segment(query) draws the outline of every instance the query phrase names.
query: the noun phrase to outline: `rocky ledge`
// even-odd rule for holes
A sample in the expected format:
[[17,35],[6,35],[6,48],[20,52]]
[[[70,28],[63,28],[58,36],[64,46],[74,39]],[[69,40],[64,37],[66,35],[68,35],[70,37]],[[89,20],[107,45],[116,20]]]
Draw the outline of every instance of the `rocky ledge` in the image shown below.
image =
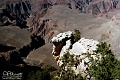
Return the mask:
[[91,39],[88,39],[82,38],[76,42],[74,40],[74,32],[69,31],[67,32],[61,33],[51,39],[51,41],[53,44],[53,53],[52,51],[53,56],[57,62],[58,65],[61,66],[62,66],[63,63],[61,59],[63,56],[63,55],[69,53],[67,54],[75,55],[75,57],[80,57],[78,58],[82,60],[80,63],[76,68],[74,65],[72,69],[75,71],[76,74],[81,74],[84,78],[86,75],[89,79],[89,75],[87,73],[87,69],[88,69],[90,65],[90,61],[87,55],[87,53],[90,53],[90,55],[93,59],[97,59],[99,58],[95,56],[99,56],[100,59],[101,55],[100,54],[96,54],[94,51],[97,49],[97,45],[99,42],[95,40]]

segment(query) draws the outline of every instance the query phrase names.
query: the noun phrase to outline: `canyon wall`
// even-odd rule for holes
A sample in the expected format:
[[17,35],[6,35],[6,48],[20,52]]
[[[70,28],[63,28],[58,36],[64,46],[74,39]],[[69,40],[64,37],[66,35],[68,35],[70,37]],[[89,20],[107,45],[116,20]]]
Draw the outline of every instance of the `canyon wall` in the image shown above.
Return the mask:
[[[57,24],[50,19],[42,19],[45,15],[49,13],[50,8],[52,8],[52,6],[59,5],[66,5],[71,9],[73,9],[82,13],[91,14],[93,14],[95,16],[103,16],[105,13],[106,17],[108,16],[107,13],[108,12],[112,10],[119,9],[120,5],[120,1],[118,0],[38,0],[34,1],[32,0],[12,0],[10,1],[6,0],[1,3],[0,4],[0,25],[6,26],[8,25],[12,25],[19,26],[21,28],[27,28],[31,33],[31,35],[37,35],[42,37],[45,38],[43,39],[48,38],[46,34],[51,33],[48,35],[50,35],[54,32],[52,31],[54,27],[58,26]],[[53,26],[54,25],[56,26]]]

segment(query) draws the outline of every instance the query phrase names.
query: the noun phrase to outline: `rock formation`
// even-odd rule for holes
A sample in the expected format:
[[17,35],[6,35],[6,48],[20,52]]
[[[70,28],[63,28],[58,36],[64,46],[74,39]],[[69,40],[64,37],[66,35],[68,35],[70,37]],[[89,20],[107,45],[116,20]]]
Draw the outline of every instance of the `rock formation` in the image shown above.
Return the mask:
[[[68,44],[67,45],[68,45],[65,50],[66,52],[68,48],[69,49],[71,45],[71,44],[72,43],[70,42],[74,40],[72,40],[71,39],[73,39],[73,33],[69,31],[67,32],[58,34],[57,36],[52,38],[51,41],[54,45],[53,46],[53,53],[52,51],[53,57],[56,59],[54,60],[58,60],[60,56],[59,56],[62,49],[64,45],[66,45],[66,43],[70,43]],[[66,41],[70,39],[71,40],[71,41],[70,41]],[[64,52],[61,54],[62,55]]]
[[[97,41],[94,40],[109,42],[112,46],[111,47],[113,51],[114,51],[116,56],[120,58],[119,51],[120,53],[120,44],[119,46],[120,40],[120,28],[119,15],[120,14],[116,15],[119,11],[116,10],[120,8],[120,1],[118,0],[0,0],[1,1],[0,6],[0,47],[1,49],[5,47],[8,50],[4,51],[4,49],[0,51],[0,60],[3,60],[8,61],[16,65],[20,65],[25,63],[34,66],[39,66],[43,63],[52,65],[56,63],[52,60],[51,54],[50,56],[52,46],[48,42],[52,39],[53,44],[54,44],[52,53],[54,58],[56,59],[58,64],[62,65],[60,59],[63,55],[64,53],[68,52],[72,54],[73,53],[76,55],[80,55],[80,59],[81,58],[86,56],[82,56],[82,53],[84,53],[87,51],[91,53],[96,47]],[[74,32],[70,32],[60,33],[68,30],[73,30],[75,29],[79,29],[81,33],[81,35],[86,37],[90,39],[86,39],[82,38],[77,42],[75,44],[73,33],[74,35]],[[101,16],[103,15],[105,14],[107,18],[99,17],[94,17],[93,15]],[[81,73],[87,69],[82,67],[81,69]],[[78,68],[82,66],[86,66],[82,62],[82,65],[78,66]],[[88,62],[88,58],[85,58],[84,61]],[[78,51],[79,47],[82,50]],[[111,19],[111,18],[114,14],[115,16]],[[58,35],[56,34],[61,33]],[[57,37],[52,37],[55,36]],[[90,50],[85,50],[88,49]]]
[[5,27],[0,27],[0,43],[1,45],[12,46],[18,48],[28,44],[31,42],[30,36],[30,32],[26,31],[28,30],[23,30],[16,26],[3,26]]
[[119,22],[120,24],[119,19],[119,15],[120,13],[116,14],[118,15],[114,15],[111,19],[104,23],[100,24],[100,25],[95,27],[91,29],[89,28],[91,27],[87,27],[85,30],[85,33],[83,33],[83,37],[84,36],[88,38],[91,38],[99,41],[106,42],[110,44],[111,44],[111,49],[114,53],[114,54],[120,61],[120,54],[119,56],[120,48],[119,50],[120,46],[119,47],[120,43],[119,45],[120,41],[120,26]]
[[[23,2],[19,1],[15,1],[14,3],[11,1],[7,2],[5,3],[7,3],[5,7],[5,8],[2,9],[1,18],[2,18],[1,22],[2,21],[4,25],[9,25],[10,24],[14,25],[18,25],[22,28],[25,28],[26,27],[26,23],[25,20],[29,17],[31,9],[31,6],[29,1],[21,1]],[[3,18],[5,17],[9,18],[7,20]]]
[[77,9],[84,13],[90,13],[94,15],[96,15],[100,14],[101,16],[105,13],[109,12],[111,10],[120,8],[119,7],[119,5],[120,1],[118,0],[72,0],[74,1],[70,1],[70,8],[75,9]]
[[[74,12],[77,8],[78,11],[86,13],[92,13],[94,15],[98,15],[100,13],[101,16],[102,14],[110,11],[110,10],[119,8],[119,4],[120,2],[117,0],[111,1],[113,0],[107,0],[103,1],[99,0],[95,1],[96,0],[75,0],[71,1],[67,0],[35,0],[37,1],[29,0],[24,0],[20,1],[18,0],[14,1],[14,0],[9,1],[5,0],[2,5],[1,3],[0,9],[0,25],[16,25],[20,27],[21,28],[26,28],[33,34],[31,35],[36,35],[40,36],[46,40],[47,43],[51,38],[50,36],[51,34],[53,35],[56,33],[53,31],[55,27],[58,27],[58,22],[57,20],[53,20],[50,18],[43,18],[43,19],[41,18],[45,16],[48,17],[45,15],[50,15],[49,12],[52,7],[50,6],[60,5],[60,4],[69,6],[72,10],[74,7]],[[59,26],[67,27],[67,22],[64,22],[64,25],[59,24]],[[67,21],[66,19],[65,21]]]
[[95,40],[91,39],[88,39],[82,38],[76,42],[73,43],[74,39],[73,35],[74,33],[70,31],[62,33],[61,33],[51,39],[51,41],[53,44],[53,53],[52,51],[53,56],[57,62],[58,65],[61,66],[63,65],[61,64],[63,64],[61,59],[64,54],[68,54],[67,53],[72,55],[73,53],[75,56],[75,57],[79,56],[79,60],[80,59],[82,60],[78,66],[76,68],[74,65],[73,70],[74,70],[76,74],[81,74],[84,78],[86,75],[88,79],[89,77],[89,76],[87,72],[87,69],[89,69],[90,63],[90,61],[88,57],[87,58],[87,53],[90,53],[90,56],[94,58],[92,59],[98,59],[97,55],[98,56],[99,56],[100,59],[100,54],[96,54],[94,51],[97,49],[97,45],[99,42]]
[[[23,60],[27,57],[30,52],[44,45],[45,43],[45,41],[39,36],[31,36],[29,31],[24,29],[24,30],[16,26],[3,26],[5,27],[0,27],[0,60],[3,60],[1,61],[7,64],[8,62],[10,65],[14,65],[25,64],[25,62]],[[0,66],[1,68],[1,63]]]
[[[41,16],[42,17],[46,14],[47,8],[51,5],[45,0],[37,0],[36,3],[32,0],[12,0],[10,1],[4,0],[2,4],[0,2],[0,34],[1,32],[0,40],[0,44],[5,46],[8,47],[8,50],[2,50],[0,54],[0,59],[2,58],[5,60],[2,62],[8,62],[9,60],[9,63],[15,65],[23,64],[26,62],[22,61],[27,57],[30,52],[44,45],[45,43],[44,38],[45,40],[45,35],[50,33],[51,29],[52,28],[48,28],[48,25],[49,19],[41,20]],[[52,37],[53,34],[52,33],[50,37]],[[2,49],[3,47],[2,45],[0,48]],[[39,64],[42,64],[42,62],[39,62]],[[33,67],[34,65],[33,63],[33,65],[31,64]],[[31,63],[34,62],[33,60]],[[48,40],[47,38],[46,40]],[[26,29],[23,29],[24,28]]]
[[[20,28],[24,28],[28,27],[27,24],[26,19],[29,18],[30,15],[32,15],[32,13],[37,13],[39,14],[41,10],[42,13],[42,9],[46,9],[48,8],[50,4],[45,0],[37,0],[36,2],[34,1],[33,3],[33,0],[21,0],[23,1],[18,0],[14,1],[15,0],[11,1],[13,0],[9,1],[5,1],[3,2],[5,3],[1,4],[0,5],[4,5],[5,6],[0,6],[1,7],[0,14],[1,19],[0,20],[3,24],[1,25],[16,25],[20,27]],[[42,16],[41,13],[40,16]]]
[[113,16],[111,20],[116,24],[114,25],[118,25],[120,28],[120,13],[118,13],[118,14]]
[[0,21],[2,21],[3,25],[9,25],[9,24],[21,26],[19,27],[23,28],[30,27],[25,24],[27,24],[26,19],[30,16],[32,16],[37,13],[38,15],[39,13],[39,17],[43,17],[43,16],[48,8],[50,7],[48,6],[61,5],[59,4],[65,5],[69,5],[67,6],[71,8],[72,9],[76,9],[81,12],[84,13],[90,13],[94,15],[99,15],[99,13],[101,17],[105,12],[105,14],[110,11],[114,9],[119,9],[120,3],[120,1],[116,0],[96,0],[98,1],[94,0],[72,0],[74,1],[68,0],[35,0],[37,1],[29,0],[21,0],[23,1],[18,0],[14,1],[14,0],[13,1],[9,1],[5,0],[4,2],[0,4],[1,5],[0,8],[1,8],[0,11],[1,15],[0,13],[1,20]]
[[[10,46],[0,46],[1,49],[3,48],[1,47],[6,47],[7,48],[8,47],[8,51],[7,49],[5,50],[1,50],[1,51],[0,54],[0,60],[3,59],[2,63],[3,62],[6,63],[7,65],[7,63],[11,65],[18,66],[19,68],[19,65],[26,65],[27,61],[26,64],[23,60],[27,57],[30,52],[44,45],[45,44],[44,40],[40,37],[35,37],[35,39],[32,35],[31,40],[32,41],[27,44],[25,44],[22,46],[19,45],[21,44],[17,44],[20,46],[14,47]],[[37,65],[38,66],[41,67],[42,65],[41,64],[43,63],[39,62]],[[36,66],[36,65],[32,64],[30,65],[32,66]],[[35,61],[31,61],[31,63],[33,62]],[[0,66],[1,68],[1,63]],[[39,64],[41,65],[38,65]]]

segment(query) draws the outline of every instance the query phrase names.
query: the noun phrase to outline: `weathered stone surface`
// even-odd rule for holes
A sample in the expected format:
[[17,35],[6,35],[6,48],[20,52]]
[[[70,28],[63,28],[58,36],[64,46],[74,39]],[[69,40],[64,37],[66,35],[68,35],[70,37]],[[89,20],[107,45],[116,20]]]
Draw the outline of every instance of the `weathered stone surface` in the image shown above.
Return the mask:
[[95,39],[99,41],[107,42],[107,43],[111,44],[111,48],[114,54],[115,56],[116,54],[116,56],[120,61],[120,53],[119,55],[120,49],[120,43],[119,45],[120,41],[120,27],[119,22],[120,24],[119,19],[119,12],[118,14],[112,17],[112,19],[100,25],[99,26],[99,27],[94,28],[90,29],[90,27],[86,28],[85,31],[87,33],[83,33],[83,37],[84,36],[88,38],[92,38]]
[[120,28],[120,13],[118,13],[118,14],[113,16],[111,20],[115,23],[114,24],[119,26]]
[[120,4],[119,5],[120,1],[118,0],[73,0],[75,1],[70,1],[70,8],[75,9],[77,9],[84,13],[90,13],[94,15],[98,15],[102,16],[103,14],[109,12],[109,11],[114,9],[118,9]]
[[47,44],[37,49],[32,51],[33,52],[30,52],[26,59],[24,59],[25,62],[30,65],[40,66],[51,65],[55,67],[57,67],[56,62],[53,58],[51,53],[52,51],[51,46],[52,48],[52,44],[48,43],[50,44]]
[[[73,43],[72,40],[74,40],[74,37],[72,37],[72,34],[75,34],[73,33],[69,31],[67,32],[61,33],[56,36],[52,38],[51,42],[53,43],[53,52],[52,52],[54,59],[58,62],[56,63],[60,66],[64,65],[63,64],[62,60],[61,60],[64,54],[70,54],[76,56],[73,58],[77,58],[76,57],[80,59],[82,61],[76,66],[78,67],[72,66],[72,68],[75,72],[77,74],[81,74],[84,78],[86,75],[88,79],[89,77],[89,75],[87,73],[87,69],[89,69],[90,64],[91,66],[90,61],[87,55],[88,52],[92,58],[95,59],[100,59],[101,55],[99,54],[97,54],[93,51],[97,49],[97,44],[99,44],[99,42],[95,40],[91,39],[88,39],[82,38],[76,42]],[[54,53],[58,53],[57,55]],[[61,49],[58,48],[61,47]],[[71,33],[71,35],[69,34]]]
[[[10,1],[6,0],[2,3],[4,4],[0,4],[0,9],[1,7],[0,12],[1,12],[0,15],[1,19],[0,20],[3,24],[4,25],[16,25],[20,27],[20,28],[24,28],[28,27],[27,24],[26,19],[31,15],[33,14],[31,13],[36,13],[37,11],[38,15],[40,12],[40,10],[43,14],[42,9],[46,9],[50,6],[49,2],[48,2],[45,0],[35,0],[37,1],[29,0],[21,0],[23,1],[19,0],[15,0],[17,1],[12,0]],[[7,19],[4,19],[4,17],[7,17]],[[43,15],[41,14],[40,14],[41,17]]]
[[[31,9],[31,5],[29,1],[27,0],[21,1],[17,0],[19,1],[5,1],[5,3],[2,3],[5,5],[1,7],[3,8],[2,11],[1,16],[1,20],[3,23],[3,25],[7,25],[11,24],[14,25],[18,25],[22,28],[25,28],[26,27],[26,23],[25,20],[29,17]],[[8,22],[8,19],[5,23],[3,16],[4,18],[4,16],[8,18],[9,20]]]
[[[118,0],[0,0],[0,13],[4,13],[6,14],[0,14],[0,19],[6,19],[2,21],[4,24],[0,21],[0,25],[4,25],[5,28],[1,27],[0,28],[0,44],[2,44],[10,46],[20,47],[24,45],[25,46],[22,52],[22,50],[21,49],[21,53],[27,53],[29,57],[31,54],[34,55],[34,51],[36,56],[38,55],[39,52],[45,53],[49,53],[44,55],[39,54],[39,57],[35,59],[34,56],[26,59],[29,65],[29,59],[30,61],[34,60],[32,61],[34,62],[30,63],[32,66],[32,63],[36,62],[36,64],[41,64],[43,59],[43,61],[47,64],[46,62],[51,59],[42,58],[40,57],[48,55],[48,54],[52,52],[48,49],[52,47],[50,46],[45,46],[45,47],[38,50],[33,50],[35,51],[30,50],[24,50],[28,49],[26,44],[29,44],[31,39],[27,36],[32,34],[30,34],[27,30],[22,30],[18,28],[11,26],[6,27],[5,25],[14,25],[18,24],[19,27],[24,28],[28,27],[26,28],[33,34],[32,35],[41,36],[45,41],[46,45],[50,40],[53,36],[57,35],[59,32],[63,32],[69,30],[79,29],[82,34],[80,35],[87,37],[87,38],[91,38],[96,40],[110,42],[113,46],[112,48],[115,53],[115,54],[119,55],[119,44],[120,40],[119,33],[119,15],[113,17],[112,20],[114,21],[106,22],[114,15],[118,13],[119,11],[120,1]],[[54,57],[56,56],[60,53],[61,47],[60,45],[59,47],[54,50],[57,51],[57,52]],[[102,16],[96,18],[92,15]],[[67,42],[64,42],[65,44],[70,43],[69,39]],[[21,54],[23,59],[24,58],[25,58],[23,54]],[[29,55],[29,51],[33,51]],[[59,56],[55,58],[58,60]],[[101,17],[103,17],[105,13],[105,18]],[[69,46],[65,46],[66,49]],[[38,58],[40,58],[41,58],[40,62]],[[84,13],[89,13],[87,14],[82,14]],[[20,26],[20,24],[24,24],[22,25]],[[63,46],[63,42],[61,45]],[[114,11],[117,11],[118,8],[118,12]],[[49,63],[52,64],[52,62]]]
[[3,26],[5,27],[0,27],[0,44],[8,46],[21,47],[30,43],[31,41],[30,35],[29,31],[20,29],[19,27],[15,26]]

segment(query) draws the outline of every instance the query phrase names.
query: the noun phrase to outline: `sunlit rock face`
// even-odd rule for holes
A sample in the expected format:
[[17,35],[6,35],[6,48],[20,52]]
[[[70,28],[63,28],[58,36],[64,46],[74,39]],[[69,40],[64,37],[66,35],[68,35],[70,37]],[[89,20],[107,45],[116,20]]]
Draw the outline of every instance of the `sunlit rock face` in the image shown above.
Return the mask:
[[51,42],[53,43],[53,53],[52,51],[53,56],[57,62],[58,66],[61,66],[63,64],[61,60],[62,56],[67,53],[75,55],[75,57],[80,57],[78,58],[82,60],[78,66],[76,67],[71,68],[74,70],[76,74],[81,74],[84,78],[86,75],[89,79],[89,75],[87,74],[87,70],[89,67],[87,66],[90,66],[90,61],[87,56],[87,53],[89,53],[91,57],[95,60],[95,59],[99,59],[96,57],[99,56],[100,58],[100,54],[97,54],[94,52],[97,48],[97,44],[99,44],[99,42],[95,40],[91,39],[88,39],[82,38],[76,42],[74,42],[74,32],[69,31],[67,32],[61,33],[56,36],[52,38]]
[[70,1],[69,2],[69,7],[72,9],[76,9],[83,13],[89,13],[95,15],[102,16],[108,12],[114,9],[119,9],[120,7],[120,1],[118,0],[72,0]]
[[55,58],[56,61],[58,61],[59,57],[62,55],[69,49],[73,42],[72,42],[74,38],[73,37],[73,32],[69,31],[67,32],[61,33],[51,39],[51,41],[53,44],[53,49],[52,53],[54,58]]
[[118,14],[113,16],[111,20],[112,20],[114,24],[119,26],[120,28],[120,13],[118,13]]

